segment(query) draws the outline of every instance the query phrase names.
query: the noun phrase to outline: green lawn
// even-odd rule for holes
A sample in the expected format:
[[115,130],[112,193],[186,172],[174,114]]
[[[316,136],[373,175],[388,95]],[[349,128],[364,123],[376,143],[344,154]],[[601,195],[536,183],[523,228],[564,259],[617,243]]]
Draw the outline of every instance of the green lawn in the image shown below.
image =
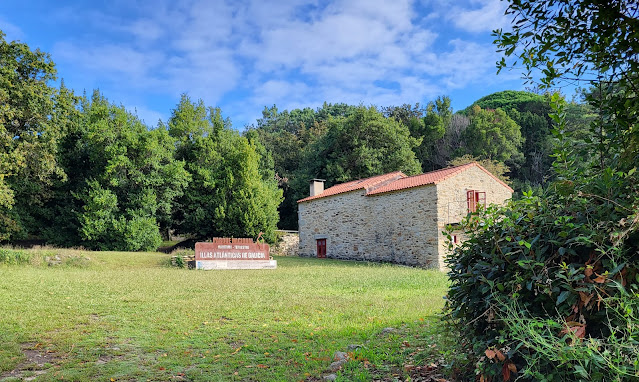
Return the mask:
[[[196,271],[168,267],[168,254],[96,252],[47,249],[27,252],[30,259],[24,264],[7,264],[6,250],[3,264],[0,248],[0,381],[32,377],[38,380],[237,380],[314,380],[328,374],[334,351],[348,351],[348,344],[364,345],[350,354],[351,360],[338,371],[338,380],[368,380],[374,377],[405,378],[420,364],[428,364],[439,358],[440,328],[437,316],[443,305],[448,279],[439,272],[397,266],[288,257],[279,257],[277,270]],[[62,263],[49,267],[44,256]],[[393,327],[397,331],[382,333],[386,327]]]

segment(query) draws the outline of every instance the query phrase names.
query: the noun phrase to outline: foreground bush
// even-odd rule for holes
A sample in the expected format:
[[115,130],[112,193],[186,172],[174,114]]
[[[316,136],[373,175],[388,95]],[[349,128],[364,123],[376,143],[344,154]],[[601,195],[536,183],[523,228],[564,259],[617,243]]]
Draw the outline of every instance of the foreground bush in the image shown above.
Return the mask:
[[637,227],[639,216],[611,201],[575,194],[563,195],[557,188],[543,196],[524,195],[522,199],[504,208],[491,207],[480,215],[471,216],[464,224],[470,238],[462,244],[448,260],[451,286],[448,297],[448,320],[468,341],[462,345],[477,370],[467,369],[464,380],[477,373],[481,380],[504,380],[556,381],[575,380],[615,381],[639,380],[639,231]]

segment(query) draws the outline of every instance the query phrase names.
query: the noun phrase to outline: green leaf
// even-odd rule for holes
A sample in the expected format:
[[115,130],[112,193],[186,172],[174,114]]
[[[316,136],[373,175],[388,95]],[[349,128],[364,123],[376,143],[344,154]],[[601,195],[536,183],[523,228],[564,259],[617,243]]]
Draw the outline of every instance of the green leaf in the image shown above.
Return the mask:
[[561,292],[557,299],[556,304],[557,306],[563,303],[571,294],[571,292],[569,291],[564,291],[562,292]]
[[590,380],[590,377],[587,371],[580,365],[575,365],[574,367],[577,374],[578,374],[583,378]]

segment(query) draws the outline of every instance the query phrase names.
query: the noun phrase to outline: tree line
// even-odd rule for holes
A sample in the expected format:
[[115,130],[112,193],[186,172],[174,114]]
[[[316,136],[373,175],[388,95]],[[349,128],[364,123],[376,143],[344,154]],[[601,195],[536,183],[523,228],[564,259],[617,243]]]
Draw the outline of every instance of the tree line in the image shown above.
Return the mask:
[[[539,94],[526,91],[502,91],[479,99],[466,109],[454,112],[449,98],[444,96],[426,104],[374,107],[327,103],[316,109],[308,108],[281,111],[275,106],[265,108],[260,119],[248,128],[249,133],[256,135],[272,155],[280,186],[284,193],[284,200],[280,208],[280,227],[290,229],[297,228],[297,200],[307,196],[309,179],[318,178],[325,179],[328,186],[347,181],[399,170],[411,175],[476,161],[512,186],[518,192],[533,189],[540,190],[553,176],[551,169],[552,144],[551,93]],[[586,138],[589,123],[596,115],[587,103],[575,100],[567,103],[567,122],[577,145]]]
[[[40,238],[58,246],[82,246],[93,249],[150,250],[173,234],[199,239],[216,236],[255,237],[261,232],[272,242],[276,228],[297,229],[297,201],[308,194],[308,179],[321,178],[333,184],[399,170],[411,175],[476,160],[520,191],[541,186],[551,178],[550,95],[510,90],[480,98],[470,108],[454,112],[447,96],[425,104],[382,107],[326,103],[320,107],[279,111],[275,105],[264,109],[261,117],[240,134],[218,108],[209,107],[184,95],[167,120],[151,128],[122,106],[109,102],[99,91],[79,96],[63,84],[56,88],[50,85],[56,78],[55,65],[47,53],[29,48],[25,43],[6,41],[0,33],[0,241]],[[576,131],[585,131],[593,113],[586,103],[569,102],[569,126]]]
[[215,236],[255,237],[261,232],[272,242],[277,224],[277,209],[283,193],[278,189],[270,157],[262,145],[248,134],[244,136],[232,128],[229,119],[223,117],[219,108],[206,107],[202,101],[194,102],[184,95],[166,123],[161,122],[154,128],[149,128],[134,114],[108,101],[99,91],[79,96],[62,85],[56,89],[49,85],[56,77],[55,66],[49,55],[19,42],[7,42],[0,31],[0,240],[40,238],[58,246],[79,246],[103,250],[155,250],[170,232],[196,238],[209,238]]

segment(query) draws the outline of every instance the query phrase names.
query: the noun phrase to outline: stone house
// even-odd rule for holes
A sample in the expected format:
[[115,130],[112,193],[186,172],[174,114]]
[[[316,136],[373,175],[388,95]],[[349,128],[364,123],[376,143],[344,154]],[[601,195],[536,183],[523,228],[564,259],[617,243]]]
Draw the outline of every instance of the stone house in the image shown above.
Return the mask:
[[470,212],[475,211],[478,205],[501,204],[512,197],[513,189],[493,175],[476,162],[414,176],[407,176],[399,171],[335,185],[324,190],[323,180],[315,179],[311,181],[310,196],[298,201],[299,239],[299,256],[389,262],[422,267],[444,269],[444,258],[448,252],[443,231],[446,225],[457,223]]

